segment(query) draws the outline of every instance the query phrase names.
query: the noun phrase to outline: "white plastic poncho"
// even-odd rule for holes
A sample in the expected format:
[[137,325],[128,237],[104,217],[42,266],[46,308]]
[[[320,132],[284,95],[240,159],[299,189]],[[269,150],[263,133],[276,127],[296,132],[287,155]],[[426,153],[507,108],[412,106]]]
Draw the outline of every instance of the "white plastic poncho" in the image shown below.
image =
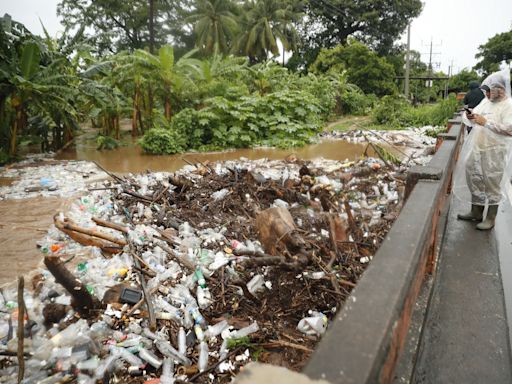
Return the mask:
[[476,205],[498,205],[504,198],[505,185],[510,182],[510,159],[512,144],[512,102],[510,88],[510,72],[509,69],[491,74],[484,82],[491,88],[491,97],[483,99],[479,105],[473,109],[473,113],[484,117],[486,121],[484,125],[479,125],[473,120],[469,120],[464,112],[462,121],[469,126],[473,126],[473,129],[466,139],[461,155],[461,160],[458,165],[453,189],[455,196],[461,200]]

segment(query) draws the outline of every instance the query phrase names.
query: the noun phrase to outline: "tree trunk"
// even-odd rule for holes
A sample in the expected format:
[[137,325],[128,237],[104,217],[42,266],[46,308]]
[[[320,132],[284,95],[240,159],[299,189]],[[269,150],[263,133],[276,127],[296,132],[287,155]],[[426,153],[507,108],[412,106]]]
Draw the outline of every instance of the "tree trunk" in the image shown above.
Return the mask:
[[119,139],[120,137],[120,123],[119,114],[116,114],[115,117],[115,135],[116,139]]
[[10,142],[9,153],[10,156],[14,156],[16,154],[17,148],[17,137],[18,133],[22,130],[23,119],[22,106],[20,105],[15,108],[15,117],[11,130]]
[[139,93],[138,87],[136,87],[134,97],[133,103],[132,120],[132,137],[134,137],[138,136],[138,129],[139,113],[140,113],[138,105]]
[[166,97],[165,102],[165,116],[168,121],[172,120],[171,119],[171,106],[169,97]]
[[73,138],[73,134],[72,130],[70,126],[66,125],[64,128],[64,145],[71,141]]

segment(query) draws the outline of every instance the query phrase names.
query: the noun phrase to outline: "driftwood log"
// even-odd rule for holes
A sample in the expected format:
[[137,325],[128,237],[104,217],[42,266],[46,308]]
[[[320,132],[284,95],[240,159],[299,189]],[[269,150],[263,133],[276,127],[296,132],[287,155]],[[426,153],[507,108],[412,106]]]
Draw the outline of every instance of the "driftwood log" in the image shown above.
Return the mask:
[[[54,217],[54,226],[61,231],[77,242],[85,246],[95,246],[101,248],[105,253],[113,254],[121,252],[124,244],[126,244],[125,239],[118,239],[106,234],[100,232],[82,228],[73,223],[70,219],[66,218],[63,220],[60,219],[58,213]],[[110,239],[116,241],[107,241]]]
[[73,298],[72,305],[82,316],[87,317],[91,316],[91,311],[97,309],[101,308],[101,304],[97,298],[89,293],[85,285],[67,269],[64,262],[57,256],[45,256],[44,261],[47,268],[55,278],[57,282],[63,286]]

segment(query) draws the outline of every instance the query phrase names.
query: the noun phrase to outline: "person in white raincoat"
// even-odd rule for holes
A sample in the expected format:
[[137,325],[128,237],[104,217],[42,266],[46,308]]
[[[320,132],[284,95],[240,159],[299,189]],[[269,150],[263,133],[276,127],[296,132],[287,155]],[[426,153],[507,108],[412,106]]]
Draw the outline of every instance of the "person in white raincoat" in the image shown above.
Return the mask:
[[[502,188],[505,170],[510,157],[510,149],[512,141],[512,103],[510,87],[510,72],[509,69],[491,74],[484,82],[490,89],[490,99],[485,98],[469,113],[463,114],[463,123],[474,128],[467,140],[465,147],[465,172],[466,186],[455,185],[454,193],[459,196],[471,196],[466,199],[471,201],[471,211],[466,214],[458,214],[458,219],[464,220],[481,221],[475,228],[482,230],[488,230],[494,227],[495,219],[498,211],[498,207],[503,198]],[[484,207],[488,205],[487,216],[483,218]],[[464,188],[470,192],[464,194]]]

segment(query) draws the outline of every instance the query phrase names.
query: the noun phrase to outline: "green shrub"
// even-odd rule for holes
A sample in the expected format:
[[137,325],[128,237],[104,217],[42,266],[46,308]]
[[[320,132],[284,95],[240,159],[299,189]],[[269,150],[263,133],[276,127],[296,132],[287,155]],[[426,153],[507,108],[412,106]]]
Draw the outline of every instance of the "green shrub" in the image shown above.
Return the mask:
[[9,162],[10,160],[10,158],[7,152],[0,148],[0,165],[3,165]]
[[382,98],[372,112],[372,119],[375,124],[384,125],[395,128],[403,128],[413,126],[417,127],[426,125],[439,126],[445,125],[448,119],[452,117],[457,108],[457,101],[454,96],[444,100],[441,100],[434,104],[423,105],[415,107],[411,106],[404,98],[398,97],[387,96]]
[[183,152],[186,148],[186,140],[178,132],[173,129],[157,128],[153,128],[146,132],[140,142],[141,146],[145,152],[153,154],[173,154]]
[[120,145],[119,141],[109,136],[100,135],[96,138],[97,150],[111,150],[119,147]]
[[346,84],[341,91],[339,99],[339,109],[340,113],[344,114],[357,115],[366,115],[377,102],[377,98],[374,94],[366,95],[361,91],[361,89],[354,85]]
[[322,119],[327,120],[332,116],[336,106],[336,101],[339,91],[338,92],[339,87],[338,80],[332,77],[320,76],[311,73],[306,76],[296,76],[296,79],[288,85],[288,89],[299,91],[303,91],[313,96],[316,104],[320,110],[320,115]]
[[380,125],[385,125],[395,127],[400,125],[402,115],[409,105],[406,99],[402,97],[390,96],[384,96],[373,110],[371,115],[373,123]]
[[174,116],[172,123],[172,129],[185,139],[187,148],[202,149],[216,149],[230,147],[242,148],[257,144],[265,144],[286,147],[303,145],[309,141],[311,137],[320,130],[322,119],[320,118],[321,108],[316,98],[307,92],[288,89],[264,95],[255,94],[248,96],[244,96],[234,102],[223,97],[217,97],[206,100],[204,108],[200,110],[184,109]]

